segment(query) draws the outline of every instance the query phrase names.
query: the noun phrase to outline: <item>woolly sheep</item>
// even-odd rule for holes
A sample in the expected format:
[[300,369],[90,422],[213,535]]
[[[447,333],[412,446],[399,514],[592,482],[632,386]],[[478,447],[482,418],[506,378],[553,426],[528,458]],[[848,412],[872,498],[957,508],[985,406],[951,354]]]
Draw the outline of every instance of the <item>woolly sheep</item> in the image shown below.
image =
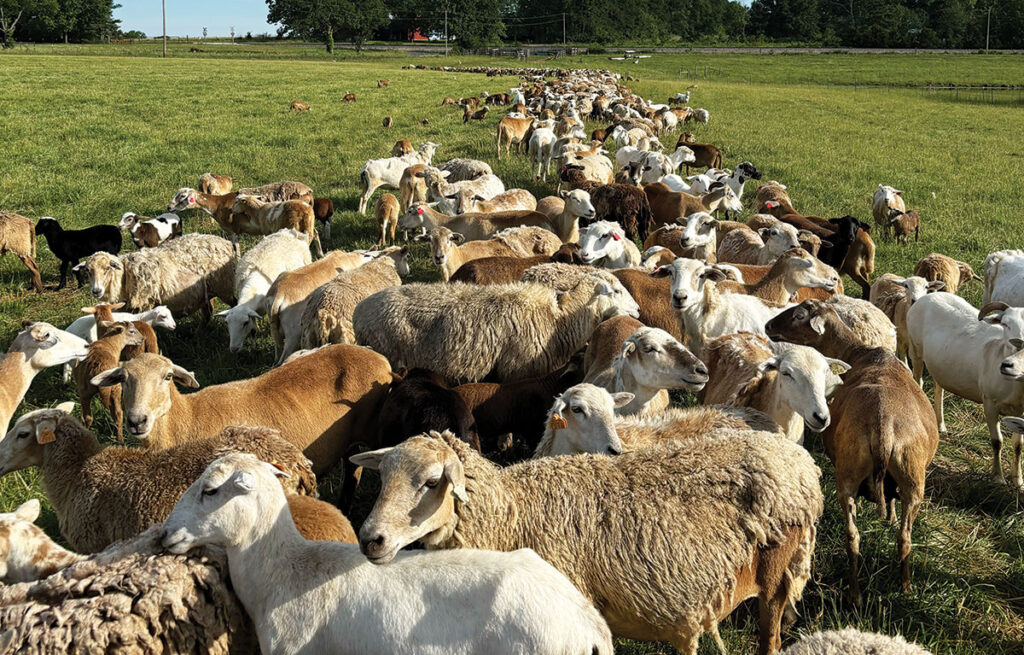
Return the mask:
[[89,281],[93,297],[110,303],[123,302],[134,311],[143,311],[159,305],[166,305],[174,315],[185,316],[201,310],[205,322],[212,315],[211,300],[217,298],[230,305],[235,305],[234,286],[235,260],[233,247],[229,241],[216,236],[204,234],[191,234],[166,242],[155,248],[116,256],[98,252],[74,268],[83,271]]
[[968,264],[939,253],[931,253],[919,261],[914,268],[913,275],[921,277],[928,281],[941,281],[945,283],[944,290],[950,293],[957,293],[960,286],[971,280],[983,281],[982,277],[978,276]]
[[38,293],[42,293],[43,287],[38,266],[36,262],[36,247],[35,228],[30,219],[10,211],[0,210],[0,256],[9,253],[14,254],[28,270],[30,274],[32,287]]
[[782,655],[932,655],[929,651],[913,643],[909,643],[901,636],[891,636],[859,631],[853,628],[846,628],[841,630],[816,632],[803,638],[782,652]]
[[[818,467],[801,447],[758,433],[747,432],[729,437],[700,440],[700,448],[643,450],[614,457],[591,455],[545,458],[499,469],[449,433],[420,435],[392,448],[360,454],[352,461],[381,471],[382,485],[376,504],[359,532],[361,549],[375,564],[387,564],[401,548],[419,539],[428,549],[489,548],[505,551],[528,546],[561,571],[603,612],[615,636],[670,642],[683,653],[694,653],[701,632],[717,632],[717,623],[746,598],[759,597],[761,652],[770,652],[780,647],[780,622],[785,605],[798,601],[809,576],[817,522],[823,503]],[[779,578],[761,588],[751,576],[736,577],[749,566],[781,572]]]
[[80,421],[68,414],[73,403],[65,403],[54,409],[36,410],[23,415],[0,443],[0,476],[32,466],[40,467],[42,486],[55,510],[62,534],[73,549],[80,552],[97,552],[115,541],[136,536],[150,525],[164,520],[181,494],[211,461],[228,452],[253,452],[270,461],[275,461],[295,475],[285,482],[292,492],[316,493],[316,483],[308,461],[297,448],[283,439],[277,431],[265,428],[231,427],[210,438],[195,441],[160,452],[117,446],[102,448],[94,435]]
[[565,653],[612,654],[611,631],[595,609],[565,577],[530,550],[499,553],[466,549],[457,553],[402,553],[391,566],[380,568],[367,561],[354,545],[305,541],[288,521],[279,519],[285,512],[285,498],[275,480],[276,469],[251,456],[233,455],[216,460],[185,493],[165,523],[162,545],[177,554],[207,544],[226,547],[233,585],[256,626],[261,651],[268,655],[305,652],[350,654],[403,652],[418,655],[440,652],[463,655],[485,652],[510,655],[527,652],[551,655]]
[[391,258],[382,258],[352,270],[340,273],[311,293],[303,311],[300,321],[301,328],[300,347],[304,349],[316,348],[323,345],[337,343],[356,344],[352,323],[352,315],[356,307],[361,301],[380,290],[402,284]]
[[718,262],[756,265],[771,264],[788,250],[800,247],[797,229],[790,225],[782,223],[775,226],[755,231],[745,228],[737,228],[727,233],[718,249]]
[[909,336],[907,332],[907,313],[914,303],[928,293],[944,290],[945,283],[940,280],[930,282],[918,276],[904,278],[891,274],[884,274],[871,285],[870,302],[881,310],[894,325],[896,329],[897,339],[895,354],[902,361],[906,362],[909,348]]

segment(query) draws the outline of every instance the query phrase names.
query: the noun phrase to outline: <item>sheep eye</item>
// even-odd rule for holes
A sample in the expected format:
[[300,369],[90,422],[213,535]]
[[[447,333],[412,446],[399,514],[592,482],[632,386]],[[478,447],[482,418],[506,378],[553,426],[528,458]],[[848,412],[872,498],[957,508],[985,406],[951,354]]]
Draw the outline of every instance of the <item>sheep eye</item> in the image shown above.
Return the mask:
[[217,488],[207,488],[202,491],[202,495],[206,497],[212,496],[216,494],[218,494],[217,493],[219,489]]
[[17,438],[22,439],[26,438],[29,436],[29,432],[25,431],[19,433]]
[[655,352],[658,349],[652,346],[648,346],[644,348],[644,352],[649,353]]
[[170,381],[173,379],[173,373],[170,373],[170,372],[165,375],[164,379],[169,382]]
[[426,488],[431,489],[436,488],[440,482],[440,478],[431,478],[426,481],[423,486]]
[[791,372],[787,371],[783,371],[781,374],[785,377],[790,378],[792,378],[792,376]]
[[571,411],[574,413],[579,414],[583,414],[583,410],[581,407],[575,406],[577,407],[572,407]]

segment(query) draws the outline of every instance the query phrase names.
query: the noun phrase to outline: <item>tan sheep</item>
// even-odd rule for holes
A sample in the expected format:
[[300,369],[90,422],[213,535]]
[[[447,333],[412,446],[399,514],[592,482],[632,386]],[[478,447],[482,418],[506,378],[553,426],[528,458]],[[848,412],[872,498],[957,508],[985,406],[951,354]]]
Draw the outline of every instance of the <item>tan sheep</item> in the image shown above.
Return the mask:
[[61,532],[71,547],[78,552],[97,552],[117,540],[134,537],[152,524],[163,522],[180,496],[212,461],[229,452],[249,452],[266,461],[276,462],[292,476],[281,481],[291,493],[316,494],[316,481],[308,461],[296,447],[282,439],[279,432],[266,428],[231,427],[210,437],[162,451],[114,446],[102,448],[93,433],[68,413],[73,403],[66,403],[55,409],[36,410],[21,417],[0,444],[0,469],[5,475],[31,466],[40,467],[42,485],[56,513]]
[[231,238],[237,252],[239,234],[255,234],[268,235],[283,229],[293,229],[303,233],[315,246],[316,255],[321,258],[323,254],[318,233],[315,226],[315,214],[311,204],[297,200],[271,202],[254,195],[244,195],[240,192],[233,204],[230,229]]
[[939,253],[932,253],[920,260],[916,265],[913,272],[914,276],[919,276],[930,282],[935,281],[941,281],[945,283],[944,291],[956,294],[961,285],[972,280],[983,281],[968,264]]
[[301,329],[300,348],[310,349],[329,344],[356,344],[352,324],[352,315],[359,302],[380,290],[402,284],[392,259],[382,258],[352,270],[342,272],[313,291],[306,302],[300,321]]
[[907,361],[910,340],[907,328],[907,312],[914,303],[928,293],[944,290],[945,283],[940,280],[930,282],[919,276],[904,278],[891,274],[884,274],[871,285],[870,302],[881,310],[895,326],[897,335],[896,355],[902,361]]
[[766,203],[771,202],[778,203],[783,205],[792,206],[792,202],[787,190],[786,186],[774,180],[771,180],[759,186],[755,197],[755,201],[753,209],[756,214],[764,214],[766,209]]
[[233,185],[233,181],[231,177],[224,175],[218,175],[208,172],[200,176],[197,188],[201,193],[211,195],[222,195],[230,193]]
[[36,243],[34,226],[30,219],[13,212],[0,210],[0,256],[9,253],[14,254],[30,272],[32,288],[38,293],[42,293],[43,287],[38,266],[35,260],[36,256]]
[[378,247],[384,247],[387,243],[387,237],[389,233],[391,241],[394,244],[395,234],[398,224],[398,220],[400,213],[400,208],[398,199],[392,193],[385,193],[378,200],[375,206],[375,216],[379,226],[380,233],[380,237],[377,244]]
[[[415,204],[428,203],[428,194],[427,187],[422,175],[428,169],[427,165],[420,163],[406,167],[400,178],[399,187],[401,209],[403,213]],[[404,236],[408,241],[408,231]]]
[[436,227],[431,229],[426,238],[417,236],[416,241],[428,240],[433,262],[440,268],[442,280],[447,282],[456,271],[466,262],[489,257],[530,257],[536,255],[549,255],[556,252],[562,243],[555,234],[545,229],[534,227],[512,228],[498,233],[493,237],[485,241],[471,241],[467,244],[462,234],[453,232],[445,227]]
[[840,278],[837,271],[819,260],[801,248],[793,248],[782,253],[758,281],[751,283],[742,283],[730,280],[725,280],[718,283],[719,290],[732,293],[741,293],[756,296],[769,303],[784,304],[790,301],[802,289],[812,288],[825,290],[828,295],[833,295],[840,284]]
[[102,404],[110,413],[115,426],[118,442],[123,444],[122,410],[119,386],[105,387],[97,387],[91,384],[91,379],[96,375],[110,368],[116,367],[122,358],[122,352],[128,347],[142,346],[144,342],[143,336],[131,322],[114,323],[104,320],[98,320],[97,325],[101,337],[88,346],[88,355],[74,367],[73,374],[81,405],[83,422],[87,428],[91,428],[93,422],[92,401],[98,394]]
[[[448,433],[416,436],[395,447],[356,456],[354,462],[381,470],[382,486],[376,505],[360,530],[360,546],[371,561],[384,565],[399,549],[419,539],[428,549],[481,548],[506,551],[528,546],[563,573],[599,608],[617,637],[670,642],[683,653],[694,654],[702,632],[717,633],[717,624],[747,598],[759,598],[760,652],[773,652],[781,646],[781,617],[787,604],[797,603],[809,578],[817,522],[823,503],[818,470],[809,454],[797,445],[759,433],[748,432],[700,441],[700,448],[641,450],[615,457],[592,455],[546,458],[499,468]],[[419,491],[427,478],[438,481]],[[645,539],[636,535],[665,537]]]

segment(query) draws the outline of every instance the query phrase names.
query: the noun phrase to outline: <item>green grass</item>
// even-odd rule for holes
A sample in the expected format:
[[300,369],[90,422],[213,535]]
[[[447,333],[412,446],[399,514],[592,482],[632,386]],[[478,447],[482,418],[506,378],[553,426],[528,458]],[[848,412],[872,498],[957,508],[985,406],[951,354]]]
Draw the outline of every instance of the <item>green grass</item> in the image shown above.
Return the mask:
[[[329,58],[321,49],[265,46],[197,46],[215,52],[189,53],[187,44],[173,44],[170,60],[154,59],[158,45],[34,47],[0,55],[0,153],[0,206],[32,217],[54,215],[67,227],[116,222],[123,212],[160,213],[176,189],[193,185],[202,171],[228,174],[245,186],[283,179],[300,179],[336,202],[332,248],[368,247],[376,240],[374,219],[355,214],[358,170],[367,158],[385,156],[396,138],[439,142],[439,161],[455,156],[485,158],[506,182],[546,196],[552,187],[532,183],[523,157],[495,162],[493,128],[501,112],[465,127],[457,110],[439,106],[441,97],[507,90],[516,79],[400,69],[406,63],[438,64],[440,59],[342,53]],[[640,78],[629,85],[644,96],[660,100],[694,82],[679,71],[709,68],[710,76],[698,78],[693,104],[710,109],[711,123],[696,130],[700,139],[723,146],[728,166],[747,159],[788,186],[797,208],[810,213],[868,217],[871,193],[878,183],[894,184],[923,218],[922,242],[905,248],[879,242],[876,271],[909,274],[916,260],[932,251],[945,252],[979,267],[989,250],[1022,246],[1024,155],[1020,107],[895,87],[928,83],[995,84],[1024,81],[1024,56],[926,55],[686,55],[657,55],[636,65],[594,56],[558,60],[557,65],[615,66]],[[1024,642],[1024,519],[1019,496],[986,480],[990,449],[977,405],[947,399],[951,434],[944,436],[929,478],[926,503],[914,532],[913,595],[899,593],[893,529],[876,519],[873,506],[861,504],[863,611],[855,612],[843,599],[846,562],[842,516],[836,505],[832,469],[814,439],[808,444],[825,471],[826,512],[821,521],[814,570],[794,633],[845,625],[909,635],[940,654],[1020,653]],[[273,347],[265,333],[237,355],[226,353],[227,331],[218,321],[204,328],[191,318],[160,340],[167,356],[193,370],[204,385],[260,374],[270,365]],[[26,291],[27,274],[11,256],[0,259],[0,343],[10,343],[23,317],[66,325],[91,301],[86,291],[55,290],[57,263],[41,240],[38,252],[47,292],[39,297]],[[57,371],[47,371],[36,379],[20,411],[76,398]],[[0,479],[0,509],[41,494],[34,470]],[[757,614],[741,611],[722,627],[731,652],[752,652]],[[413,278],[437,280],[423,245],[415,245]],[[665,645],[622,642],[620,653],[669,652]],[[211,219],[195,213],[186,217],[186,231],[215,231]],[[515,65],[512,61],[468,57],[444,63]],[[286,110],[292,99],[309,101],[314,111],[297,115]],[[96,432],[110,436],[112,425],[101,409]],[[359,103],[342,105],[338,100],[347,90],[359,94]],[[364,491],[355,520],[367,509],[372,491]],[[53,513],[47,505],[43,522],[56,535]],[[392,131],[379,127],[385,114],[396,118]],[[390,77],[391,89],[377,90],[375,79]],[[981,289],[968,285],[965,294],[977,303]],[[700,652],[715,652],[707,639]]]

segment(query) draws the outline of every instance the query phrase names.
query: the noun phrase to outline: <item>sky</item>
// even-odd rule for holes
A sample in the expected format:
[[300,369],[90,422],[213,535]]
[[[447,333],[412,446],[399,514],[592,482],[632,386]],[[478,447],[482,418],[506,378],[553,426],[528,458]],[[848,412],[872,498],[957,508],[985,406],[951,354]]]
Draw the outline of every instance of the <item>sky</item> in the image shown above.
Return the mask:
[[[248,32],[255,34],[265,32],[276,33],[276,27],[266,24],[267,6],[265,0],[166,0],[167,18],[167,32],[169,36],[201,35],[203,26],[207,27],[209,36],[228,36],[233,25],[237,36]],[[121,30],[140,30],[151,37],[162,35],[161,12],[161,0],[119,0],[121,7],[115,10],[114,17],[121,20]]]

